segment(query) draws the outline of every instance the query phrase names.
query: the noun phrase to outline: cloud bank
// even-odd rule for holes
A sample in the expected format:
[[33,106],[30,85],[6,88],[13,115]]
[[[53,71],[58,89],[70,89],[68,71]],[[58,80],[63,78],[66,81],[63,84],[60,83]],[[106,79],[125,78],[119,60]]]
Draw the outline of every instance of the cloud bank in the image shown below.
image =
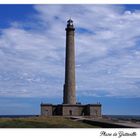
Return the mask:
[[38,12],[35,14],[30,16],[32,20],[24,23],[23,22],[13,21],[10,27],[5,29],[0,29],[0,57],[1,61],[0,66],[0,96],[29,97],[58,97],[63,95],[65,48],[65,32],[66,22],[70,17],[74,20],[74,24],[76,28],[76,45],[76,70],[77,92],[77,96],[96,96],[109,97],[113,96],[118,97],[140,97],[140,64],[139,66],[140,58],[140,28],[138,28],[140,23],[140,10],[126,11],[124,6],[115,5],[34,5],[34,9]]

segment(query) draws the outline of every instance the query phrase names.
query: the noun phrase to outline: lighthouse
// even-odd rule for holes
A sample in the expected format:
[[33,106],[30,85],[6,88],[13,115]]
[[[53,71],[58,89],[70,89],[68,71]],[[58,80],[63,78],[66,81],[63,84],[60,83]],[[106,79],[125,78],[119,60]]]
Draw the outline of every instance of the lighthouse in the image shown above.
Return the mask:
[[75,79],[75,46],[74,39],[75,29],[73,23],[73,22],[70,18],[67,22],[67,26],[65,30],[66,30],[66,49],[65,66],[65,81],[63,93],[63,104],[76,104],[76,96]]
[[41,103],[41,115],[44,116],[84,116],[97,117],[95,118],[101,117],[101,104],[84,104],[76,103],[76,89],[75,70],[75,33],[75,29],[72,18],[67,21],[66,29],[65,27],[66,35],[66,46],[64,46],[66,50],[65,53],[65,77],[63,89],[63,103],[61,104],[57,104],[57,105],[45,103]]

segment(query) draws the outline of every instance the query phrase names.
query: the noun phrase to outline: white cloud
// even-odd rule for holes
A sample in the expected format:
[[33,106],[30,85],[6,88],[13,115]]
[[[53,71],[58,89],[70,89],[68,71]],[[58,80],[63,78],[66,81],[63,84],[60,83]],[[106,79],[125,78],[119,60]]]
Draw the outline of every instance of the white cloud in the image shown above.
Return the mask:
[[[139,27],[140,21],[140,11],[125,11],[124,6],[98,5],[35,5],[34,8],[39,12],[34,17],[37,21],[36,25],[37,29],[28,30],[22,25],[23,23],[15,22],[11,23],[11,27],[5,29],[1,29],[0,44],[0,58],[2,62],[0,65],[0,96],[18,96],[22,97],[39,96],[46,96],[50,97],[54,96],[63,96],[64,69],[65,45],[65,33],[66,21],[70,16],[74,20],[74,24],[76,28],[76,62],[78,67],[76,67],[77,87],[78,95],[82,94],[97,96],[105,96],[140,97],[140,64],[139,66],[140,56],[139,41],[140,31]],[[39,31],[37,26],[41,26]]]

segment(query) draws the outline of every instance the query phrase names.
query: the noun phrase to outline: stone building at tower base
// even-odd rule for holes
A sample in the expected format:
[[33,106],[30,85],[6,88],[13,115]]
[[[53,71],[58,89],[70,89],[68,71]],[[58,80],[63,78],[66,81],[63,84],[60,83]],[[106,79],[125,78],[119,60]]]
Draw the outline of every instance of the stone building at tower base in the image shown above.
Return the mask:
[[66,104],[60,104],[56,105],[48,104],[41,104],[41,115],[44,116],[88,116],[97,117],[101,117],[101,104],[85,104],[87,105],[79,104],[72,105]]

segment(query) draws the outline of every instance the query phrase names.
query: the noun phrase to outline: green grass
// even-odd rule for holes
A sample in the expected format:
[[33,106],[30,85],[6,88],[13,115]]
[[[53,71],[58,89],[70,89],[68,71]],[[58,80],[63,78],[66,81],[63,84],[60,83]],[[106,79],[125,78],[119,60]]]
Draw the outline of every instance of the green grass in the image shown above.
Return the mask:
[[95,126],[91,125],[81,122],[72,120],[68,118],[60,117],[33,117],[29,118],[0,118],[0,128],[98,128]]

